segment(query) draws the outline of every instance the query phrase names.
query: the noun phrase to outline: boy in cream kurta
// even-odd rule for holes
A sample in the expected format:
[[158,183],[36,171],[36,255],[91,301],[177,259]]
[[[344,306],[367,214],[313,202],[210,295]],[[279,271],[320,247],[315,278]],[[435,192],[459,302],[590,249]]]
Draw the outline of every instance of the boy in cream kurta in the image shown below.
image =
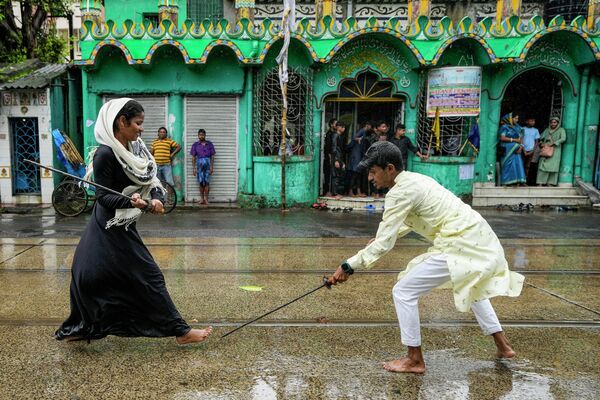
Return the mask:
[[375,238],[362,250],[342,264],[328,280],[333,284],[344,282],[356,269],[369,268],[381,257],[393,248],[397,238],[413,231],[423,236],[433,243],[427,252],[410,261],[405,271],[400,273],[398,282],[393,289],[393,296],[400,325],[402,343],[408,347],[408,357],[384,363],[384,368],[393,372],[425,372],[425,365],[421,350],[418,304],[418,298],[436,287],[449,287],[453,289],[454,304],[459,311],[465,312],[472,309],[485,335],[493,335],[498,351],[498,356],[508,358],[516,356],[503,332],[495,313],[488,299],[495,296],[519,296],[524,280],[522,275],[509,271],[502,246],[489,225],[478,213],[430,177],[403,170],[400,151],[392,144],[387,142],[379,142],[370,147],[360,165],[369,170],[369,179],[379,188],[390,188],[385,198],[385,210]]

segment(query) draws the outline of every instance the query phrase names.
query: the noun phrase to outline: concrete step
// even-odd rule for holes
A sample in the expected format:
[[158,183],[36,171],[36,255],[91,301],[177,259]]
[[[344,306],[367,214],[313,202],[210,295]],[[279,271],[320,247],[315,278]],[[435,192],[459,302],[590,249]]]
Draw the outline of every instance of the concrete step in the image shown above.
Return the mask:
[[327,203],[329,209],[338,208],[351,208],[355,211],[373,211],[382,212],[384,207],[384,198],[376,199],[372,197],[343,197],[340,199],[336,199],[332,197],[319,197],[317,201],[320,203],[322,202]]
[[480,187],[474,186],[473,191],[473,196],[488,195],[486,196],[495,195],[502,196],[507,195],[530,196],[579,196],[583,194],[576,188],[572,187],[494,187]]
[[590,205],[589,198],[581,192],[579,188],[571,186],[547,187],[501,187],[495,186],[485,183],[476,183],[473,187],[473,198],[472,205],[478,207],[483,207],[496,206],[501,204],[505,205],[532,204],[536,206],[547,205],[560,205],[581,206]]
[[503,195],[481,195],[477,196],[473,196],[472,206],[477,207],[490,207],[500,205],[517,205],[521,203],[526,204],[533,204],[534,206],[551,205],[588,206],[591,204],[587,196],[579,196],[575,195],[569,196],[555,196],[551,195],[533,196]]

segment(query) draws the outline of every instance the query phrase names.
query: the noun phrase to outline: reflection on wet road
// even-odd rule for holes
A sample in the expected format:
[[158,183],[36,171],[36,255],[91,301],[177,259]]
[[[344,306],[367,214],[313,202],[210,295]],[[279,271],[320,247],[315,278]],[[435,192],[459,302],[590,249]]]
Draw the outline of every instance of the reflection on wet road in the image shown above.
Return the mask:
[[[364,245],[368,238],[169,238],[149,237],[146,242],[163,271],[171,294],[185,319],[199,321],[193,325],[215,324],[216,333],[207,343],[196,347],[178,347],[169,339],[128,339],[112,337],[96,342],[69,344],[56,342],[50,335],[69,311],[70,266],[77,240],[73,238],[0,238],[0,361],[5,369],[0,377],[0,391],[6,398],[151,399],[330,399],[353,398],[384,399],[596,399],[600,389],[600,270],[600,239],[502,239],[511,268],[526,274],[527,284],[520,298],[499,298],[492,301],[520,357],[512,361],[495,361],[492,341],[480,334],[472,314],[455,312],[448,290],[435,291],[423,298],[420,304],[428,372],[423,376],[393,375],[382,370],[379,362],[399,356],[402,349],[390,294],[396,275],[410,259],[426,250],[427,244],[417,239],[404,239],[373,270],[356,274],[348,284],[320,292],[222,340],[218,337],[234,326],[316,286],[321,276]],[[261,292],[243,291],[241,286],[260,286]]]

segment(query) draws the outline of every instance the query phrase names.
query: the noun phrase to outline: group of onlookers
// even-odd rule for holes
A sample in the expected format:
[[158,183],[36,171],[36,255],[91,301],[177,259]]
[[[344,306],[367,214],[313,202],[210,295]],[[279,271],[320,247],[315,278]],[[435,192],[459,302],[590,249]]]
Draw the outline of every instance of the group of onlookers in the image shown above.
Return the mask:
[[566,132],[560,125],[560,118],[551,116],[548,126],[541,135],[535,126],[536,120],[531,116],[526,118],[524,128],[519,123],[519,115],[509,113],[502,117],[499,133],[498,158],[501,168],[501,185],[557,186],[561,156],[562,145],[566,140]]
[[384,192],[376,189],[369,184],[366,171],[361,171],[358,166],[361,160],[369,147],[377,141],[389,141],[398,147],[401,151],[403,164],[406,170],[409,150],[424,160],[428,157],[405,136],[406,131],[405,126],[401,124],[397,125],[391,136],[390,127],[383,119],[377,122],[367,121],[362,124],[351,137],[347,137],[347,125],[342,121],[331,118],[328,122],[328,129],[324,136],[324,148],[323,171],[324,176],[322,192],[327,197],[331,196],[339,198],[344,195],[362,197],[372,195],[376,198],[382,197]]
[[[208,204],[210,178],[214,170],[214,159],[216,152],[213,143],[206,139],[206,131],[203,129],[198,129],[198,141],[191,146],[190,153],[192,157],[192,167],[195,175],[200,186],[200,204]],[[158,135],[157,139],[153,141],[150,150],[154,157],[157,165],[157,177],[162,181],[166,182],[173,187],[175,186],[172,171],[172,163],[176,154],[181,150],[181,146],[175,141],[168,137],[168,133],[165,127],[158,128]]]

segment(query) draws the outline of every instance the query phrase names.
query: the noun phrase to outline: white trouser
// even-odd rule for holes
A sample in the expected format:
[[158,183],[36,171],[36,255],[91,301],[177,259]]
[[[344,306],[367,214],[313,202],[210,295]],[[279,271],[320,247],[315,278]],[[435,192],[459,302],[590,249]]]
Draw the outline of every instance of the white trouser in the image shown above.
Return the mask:
[[[445,256],[441,255],[429,258],[413,268],[403,277],[397,283],[394,287],[392,293],[401,331],[401,341],[405,346],[417,347],[421,345],[420,324],[418,305],[418,298],[451,279]],[[472,304],[471,308],[479,324],[485,335],[489,335],[502,331],[501,325],[489,300],[485,299]]]

